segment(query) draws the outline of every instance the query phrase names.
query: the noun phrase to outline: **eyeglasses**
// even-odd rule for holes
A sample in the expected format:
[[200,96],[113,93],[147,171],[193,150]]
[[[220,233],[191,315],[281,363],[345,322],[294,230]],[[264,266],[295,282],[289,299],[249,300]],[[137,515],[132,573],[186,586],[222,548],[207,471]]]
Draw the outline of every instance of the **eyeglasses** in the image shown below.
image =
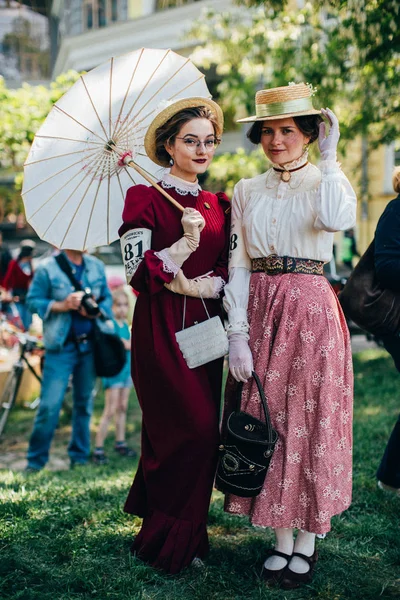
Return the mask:
[[206,152],[211,152],[215,150],[222,141],[218,138],[209,138],[204,141],[201,141],[197,139],[189,137],[178,137],[178,136],[174,139],[179,139],[183,141],[187,149],[191,152],[196,151],[203,145]]

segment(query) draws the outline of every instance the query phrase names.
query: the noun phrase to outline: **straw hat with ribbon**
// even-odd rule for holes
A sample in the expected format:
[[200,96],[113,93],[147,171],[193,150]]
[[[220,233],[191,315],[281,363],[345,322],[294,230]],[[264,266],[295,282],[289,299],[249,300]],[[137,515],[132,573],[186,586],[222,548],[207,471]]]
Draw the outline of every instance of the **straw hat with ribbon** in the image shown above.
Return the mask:
[[298,84],[290,84],[286,86],[257,91],[255,99],[256,105],[256,115],[238,120],[238,122],[251,122],[262,121],[306,115],[317,115],[322,111],[316,110],[313,106],[311,97],[312,95],[312,87],[304,83]]
[[148,157],[155,163],[164,167],[168,166],[157,157],[156,152],[156,132],[158,128],[162,126],[177,113],[183,110],[190,108],[208,107],[216,118],[217,126],[216,136],[222,135],[224,119],[222,111],[218,104],[209,98],[195,97],[190,97],[171,102],[162,102],[159,107],[159,111],[149,126],[144,139],[145,150]]

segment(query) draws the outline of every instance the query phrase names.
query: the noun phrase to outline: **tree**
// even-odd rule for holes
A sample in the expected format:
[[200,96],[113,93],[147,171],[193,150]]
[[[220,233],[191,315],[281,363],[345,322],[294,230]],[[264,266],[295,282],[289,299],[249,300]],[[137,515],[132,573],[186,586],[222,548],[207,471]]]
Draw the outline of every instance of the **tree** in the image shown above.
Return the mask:
[[400,34],[396,25],[396,16],[400,16],[400,4],[395,0],[357,0],[322,2],[318,0],[306,3],[303,9],[290,9],[285,2],[254,0],[245,0],[237,4],[259,7],[244,11],[240,10],[219,14],[209,10],[204,18],[194,24],[188,36],[202,43],[191,55],[195,63],[205,68],[215,68],[221,79],[218,89],[220,100],[226,110],[235,117],[251,114],[254,109],[254,93],[257,88],[285,85],[290,81],[306,81],[318,86],[317,100],[320,105],[335,106],[340,112],[343,139],[369,130],[374,143],[390,142],[400,134],[400,121],[396,118],[400,112]]
[[4,79],[0,76],[0,102],[2,109],[2,117],[0,121],[0,169],[9,169],[16,172],[22,169],[24,163],[35,134],[46,117],[54,103],[61,97],[78,78],[79,74],[70,70],[67,74],[60,75],[48,88],[44,86],[33,86],[25,83],[20,89],[7,89]]
[[35,134],[45,119],[54,104],[71,86],[78,79],[79,74],[73,70],[59,76],[48,88],[44,86],[35,86],[24,84],[20,89],[7,89],[4,79],[0,76],[0,102],[2,113],[0,121],[0,171],[15,174],[16,186],[19,190],[22,185],[22,175],[23,165],[25,161]]
[[285,85],[289,82],[310,82],[318,87],[315,106],[329,106],[337,112],[341,123],[341,148],[343,152],[346,139],[353,139],[359,134],[362,139],[362,158],[360,163],[363,216],[367,218],[368,186],[368,155],[370,148],[382,143],[389,143],[400,136],[400,33],[397,25],[400,14],[400,4],[395,0],[311,0],[301,9],[293,8],[293,3],[275,0],[237,0],[238,8],[228,13],[218,14],[211,10],[194,24],[188,36],[201,44],[191,53],[194,62],[205,69],[214,69],[220,78],[217,88],[219,99],[228,117],[228,122],[254,112],[254,94],[257,89]]

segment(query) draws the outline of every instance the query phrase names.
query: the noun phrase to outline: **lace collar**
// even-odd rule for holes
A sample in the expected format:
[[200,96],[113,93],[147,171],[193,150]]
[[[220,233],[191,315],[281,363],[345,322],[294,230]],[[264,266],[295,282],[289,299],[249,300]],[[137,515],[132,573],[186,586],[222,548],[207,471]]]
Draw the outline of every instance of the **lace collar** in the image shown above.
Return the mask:
[[178,194],[183,195],[190,194],[197,197],[202,189],[197,181],[192,183],[184,180],[171,174],[168,172],[163,175],[161,182],[161,186],[166,189],[174,188]]

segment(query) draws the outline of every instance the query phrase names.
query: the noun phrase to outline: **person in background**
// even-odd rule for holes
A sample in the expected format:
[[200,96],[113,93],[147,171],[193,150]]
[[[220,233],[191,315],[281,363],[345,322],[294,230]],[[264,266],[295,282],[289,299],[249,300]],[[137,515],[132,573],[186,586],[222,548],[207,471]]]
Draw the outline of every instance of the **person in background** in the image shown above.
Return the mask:
[[[398,195],[386,207],[378,222],[375,234],[375,270],[381,285],[400,294],[400,167],[396,167],[393,174],[393,188]],[[400,414],[389,439],[377,472],[378,485],[382,489],[396,493],[400,498]],[[400,335],[388,335],[381,338],[387,351],[391,354],[396,368],[400,373]]]
[[[104,266],[100,260],[81,251],[68,249],[43,261],[36,271],[27,296],[28,307],[32,313],[37,313],[43,321],[43,340],[45,348],[45,356],[39,407],[34,423],[27,454],[27,472],[35,472],[41,470],[48,462],[50,446],[58,423],[59,414],[70,377],[72,374],[73,392],[73,406],[71,439],[68,448],[71,468],[85,464],[88,460],[90,452],[90,422],[93,405],[93,390],[96,378],[93,355],[92,336],[95,318],[102,312],[109,320],[112,316],[111,308],[112,300],[106,281]],[[63,261],[70,269],[75,278],[90,293],[91,307],[84,299],[84,291],[76,291],[68,276],[61,268],[59,261]],[[99,319],[98,326],[107,330],[107,324]]]
[[126,319],[131,326],[133,319],[134,310],[138,294],[133,288],[126,283],[126,277],[123,278],[118,275],[113,275],[107,279],[107,283],[109,288],[112,292],[115,290],[120,289],[124,290],[127,296],[128,300],[128,313]]
[[10,294],[14,301],[20,316],[25,331],[29,330],[32,320],[32,315],[26,303],[26,298],[33,276],[33,272],[32,259],[36,245],[34,241],[28,240],[23,240],[20,244],[20,248],[19,253],[16,259],[12,259],[9,264],[3,280],[3,286]]
[[[356,218],[356,196],[336,157],[340,124],[331,110],[314,110],[309,85],[293,84],[273,89],[258,91],[256,95],[256,115],[243,120],[253,123],[248,133],[249,140],[261,146],[271,165],[267,172],[250,179],[242,179],[235,187],[232,203],[232,227],[229,266],[229,282],[225,289],[224,305],[228,314],[229,358],[230,377],[227,384],[225,417],[233,410],[235,401],[234,380],[244,382],[241,409],[264,421],[255,380],[251,377],[253,369],[260,378],[268,402],[272,423],[279,436],[263,488],[257,497],[249,499],[227,494],[225,508],[228,513],[248,515],[254,525],[274,528],[276,543],[263,564],[262,577],[267,584],[291,589],[311,582],[318,555],[315,545],[316,534],[322,535],[330,530],[331,517],[346,510],[351,503],[352,477],[352,422],[353,380],[350,338],[345,319],[336,295],[323,274],[323,265],[332,258],[333,232],[353,228]],[[322,160],[317,168],[308,161],[308,146],[318,140]]]
[[4,278],[8,268],[9,264],[12,260],[12,256],[7,245],[4,244],[3,239],[3,235],[0,230],[0,289],[4,287],[3,284]]
[[112,307],[113,315],[114,330],[121,338],[127,351],[125,367],[116,376],[102,379],[105,392],[105,405],[95,440],[95,449],[92,456],[93,463],[100,465],[107,464],[108,460],[104,451],[104,443],[111,420],[115,418],[115,451],[121,456],[132,458],[136,457],[136,452],[127,446],[125,438],[126,428],[126,420],[129,396],[132,385],[132,381],[130,373],[130,358],[131,336],[127,318],[129,307],[128,294],[122,289],[117,289],[112,292],[113,303]]
[[159,185],[184,207],[183,214],[155,188],[142,185],[133,186],[127,191],[120,234],[127,279],[139,294],[134,311],[132,343],[132,377],[143,414],[141,456],[137,472],[125,505],[125,511],[143,518],[142,526],[133,543],[131,550],[141,560],[168,573],[176,573],[207,555],[208,548],[207,519],[218,454],[219,432],[219,415],[224,359],[218,359],[193,369],[189,368],[176,341],[175,334],[182,329],[185,308],[185,328],[207,319],[203,300],[211,317],[222,316],[221,295],[227,276],[227,262],[230,214],[229,202],[224,193],[215,194],[201,189],[197,176],[205,172],[213,158],[223,127],[222,111],[216,103],[206,98],[187,98],[167,103],[157,112],[147,131],[144,142],[147,155],[157,164],[171,169],[164,173]]
[[341,250],[341,260],[343,264],[351,270],[353,269],[353,257],[361,257],[357,249],[356,244],[354,229],[352,228],[344,232],[342,241]]

